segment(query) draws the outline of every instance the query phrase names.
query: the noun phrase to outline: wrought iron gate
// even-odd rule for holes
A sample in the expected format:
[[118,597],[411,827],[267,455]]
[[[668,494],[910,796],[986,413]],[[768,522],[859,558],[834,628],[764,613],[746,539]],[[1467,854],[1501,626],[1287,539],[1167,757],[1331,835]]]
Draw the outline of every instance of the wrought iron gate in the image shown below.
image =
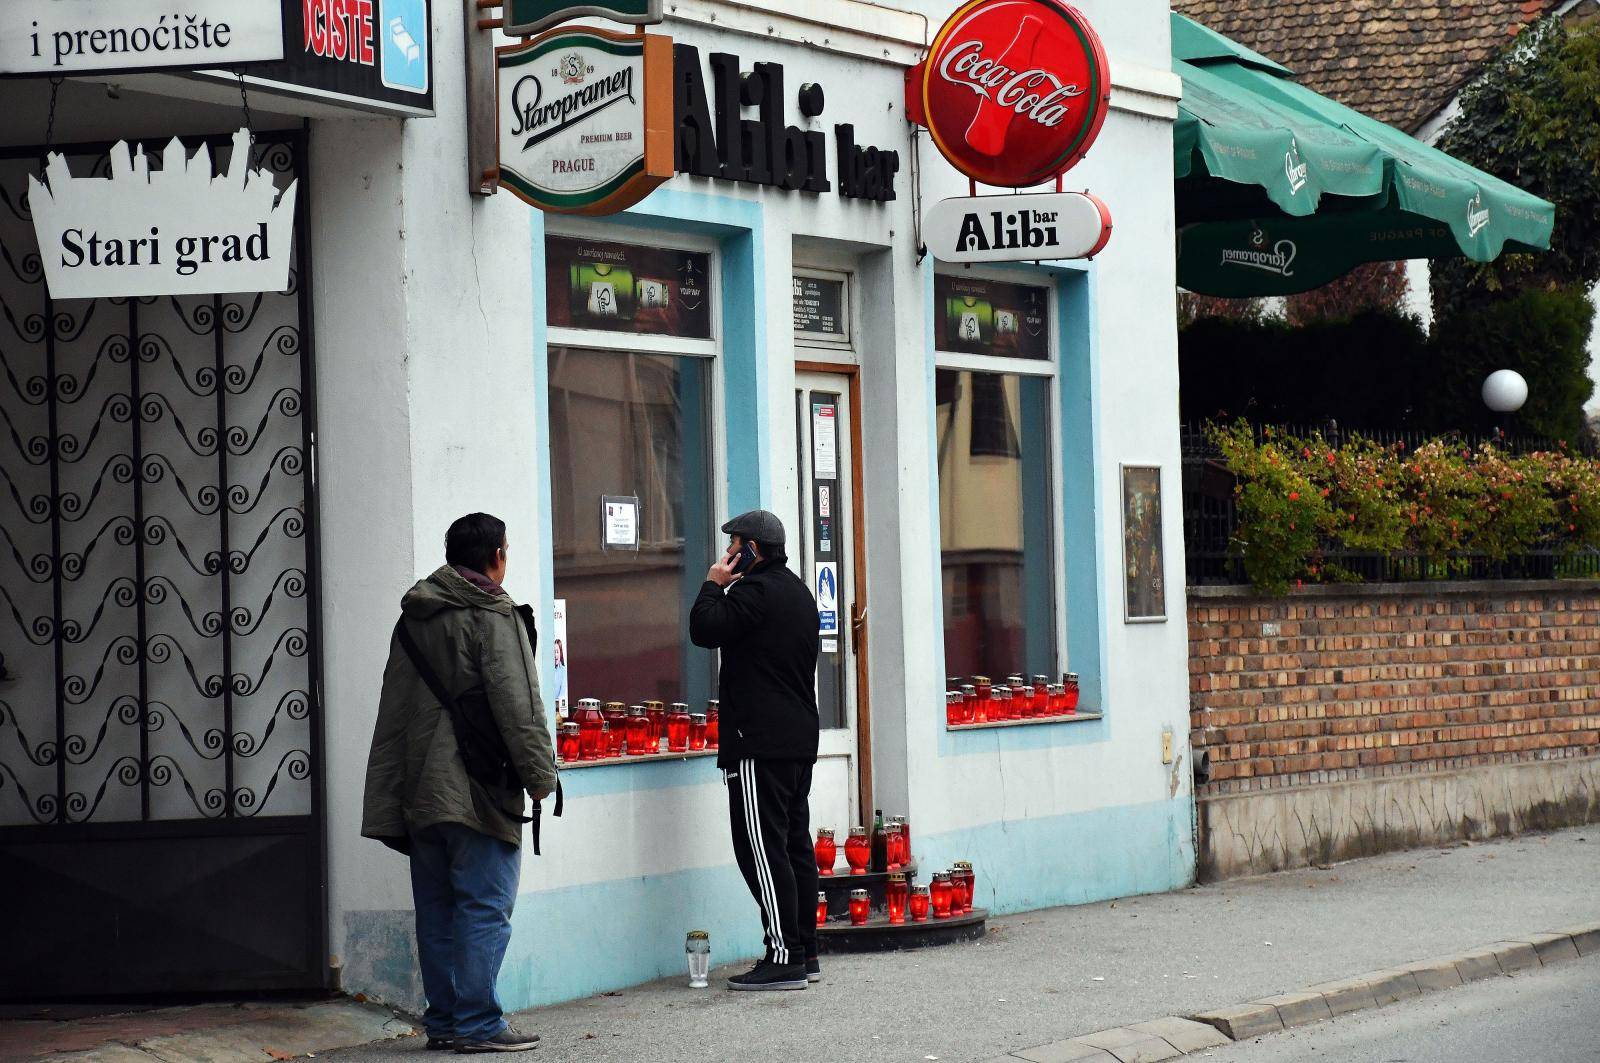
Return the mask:
[[[51,301],[28,209],[26,176],[42,168],[42,149],[0,152],[0,647],[8,675],[0,681],[0,892],[8,900],[0,998],[244,991],[322,985],[325,961],[318,607],[312,446],[314,435],[304,134],[261,134],[253,155],[282,184],[300,176],[294,266],[288,291],[256,295]],[[107,171],[105,146],[62,148],[76,176]],[[227,138],[207,138],[219,171],[230,153]]]

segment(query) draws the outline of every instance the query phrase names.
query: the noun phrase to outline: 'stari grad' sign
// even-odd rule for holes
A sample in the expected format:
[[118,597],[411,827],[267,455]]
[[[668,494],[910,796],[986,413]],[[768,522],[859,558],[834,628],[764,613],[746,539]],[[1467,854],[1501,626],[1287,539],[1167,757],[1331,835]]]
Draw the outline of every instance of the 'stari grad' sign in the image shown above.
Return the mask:
[[0,5],[0,75],[39,75],[207,67],[281,60],[285,54],[282,10],[277,2],[226,0],[5,0]]
[[634,204],[673,175],[672,88],[672,39],[657,35],[637,36],[581,27],[556,29],[523,45],[496,49],[499,136],[499,183],[531,205],[546,211],[595,215],[613,213]]
[[1112,233],[1110,212],[1102,201],[1089,193],[1053,193],[1047,194],[950,198],[937,203],[928,213],[923,229],[927,246],[938,259],[950,263],[1090,258],[1104,248]]
[[653,25],[663,21],[662,0],[597,0],[591,3],[571,3],[564,0],[503,0],[503,32],[509,36],[532,36],[561,23],[580,17],[601,17],[624,24]]
[[29,198],[49,295],[55,299],[184,295],[286,290],[288,284],[297,182],[280,191],[267,171],[251,168],[249,131],[235,133],[228,172],[214,176],[209,148],[203,147],[191,158],[176,137],[164,148],[162,169],[152,171],[142,146],[134,153],[124,141],[110,149],[110,178],[72,177],[61,154],[51,153],[45,171],[48,185],[29,175]]

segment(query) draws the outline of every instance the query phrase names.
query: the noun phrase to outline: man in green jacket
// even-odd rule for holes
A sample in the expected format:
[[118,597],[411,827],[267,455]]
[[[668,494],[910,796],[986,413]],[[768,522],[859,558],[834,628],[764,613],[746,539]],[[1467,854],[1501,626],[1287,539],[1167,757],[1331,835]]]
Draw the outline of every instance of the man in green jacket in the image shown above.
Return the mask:
[[524,791],[537,802],[556,790],[554,751],[538,688],[529,608],[515,605],[502,587],[508,557],[504,522],[476,512],[456,520],[446,534],[446,564],[412,587],[402,599],[402,619],[420,652],[452,699],[476,689],[484,693],[522,787],[516,790],[482,784],[466,772],[448,711],[440,706],[397,638],[392,638],[367,770],[362,833],[410,856],[419,961],[427,1004],[424,1019],[430,1049],[453,1049],[459,1053],[520,1051],[536,1047],[538,1036],[520,1034],[507,1024],[494,987],[510,936],[510,920],[519,880]]

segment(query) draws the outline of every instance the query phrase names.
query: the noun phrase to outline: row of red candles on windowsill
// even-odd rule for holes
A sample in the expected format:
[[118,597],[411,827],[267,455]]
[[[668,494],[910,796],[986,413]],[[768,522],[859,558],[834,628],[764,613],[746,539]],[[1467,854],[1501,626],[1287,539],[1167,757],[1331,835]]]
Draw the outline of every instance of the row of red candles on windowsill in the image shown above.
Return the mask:
[[[970,862],[959,861],[947,872],[934,873],[929,884],[912,885],[903,872],[891,872],[886,887],[886,903],[888,922],[892,925],[903,925],[909,917],[914,922],[926,922],[930,915],[936,920],[947,919],[971,912],[974,892],[974,873]],[[870,918],[870,896],[866,889],[851,890],[848,916],[852,925],[863,926]],[[826,893],[818,892],[817,926],[827,924],[829,917]]]
[[1034,675],[1030,683],[1020,675],[1011,675],[1002,683],[993,683],[988,676],[973,676],[969,683],[955,677],[947,679],[946,716],[948,726],[969,724],[1071,716],[1076,715],[1079,699],[1078,674],[1067,672],[1061,684],[1051,684],[1045,675]]
[[718,701],[710,699],[705,713],[690,713],[688,704],[674,703],[669,708],[662,701],[646,701],[629,707],[618,701],[603,704],[597,699],[581,699],[571,718],[559,724],[557,756],[564,763],[597,761],[661,753],[664,740],[668,754],[718,749],[719,740]]

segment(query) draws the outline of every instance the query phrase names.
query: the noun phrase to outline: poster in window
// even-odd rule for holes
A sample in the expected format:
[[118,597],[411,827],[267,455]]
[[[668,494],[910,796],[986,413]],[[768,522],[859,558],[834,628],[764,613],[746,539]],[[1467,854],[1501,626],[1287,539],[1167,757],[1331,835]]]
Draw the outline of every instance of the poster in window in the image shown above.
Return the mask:
[[1044,360],[1049,358],[1048,291],[1043,287],[939,274],[935,278],[935,306],[938,347],[942,351]]
[[1156,466],[1135,466],[1124,465],[1122,469],[1125,588],[1125,620],[1130,623],[1164,621],[1166,617],[1162,532],[1160,468]]
[[546,238],[546,288],[548,325],[553,326],[706,339],[711,338],[710,256],[705,253],[555,236]]
[[550,698],[558,720],[564,720],[569,712],[567,642],[567,604],[565,599],[557,598],[553,600],[552,621],[552,634],[553,642],[551,662],[552,689]]

